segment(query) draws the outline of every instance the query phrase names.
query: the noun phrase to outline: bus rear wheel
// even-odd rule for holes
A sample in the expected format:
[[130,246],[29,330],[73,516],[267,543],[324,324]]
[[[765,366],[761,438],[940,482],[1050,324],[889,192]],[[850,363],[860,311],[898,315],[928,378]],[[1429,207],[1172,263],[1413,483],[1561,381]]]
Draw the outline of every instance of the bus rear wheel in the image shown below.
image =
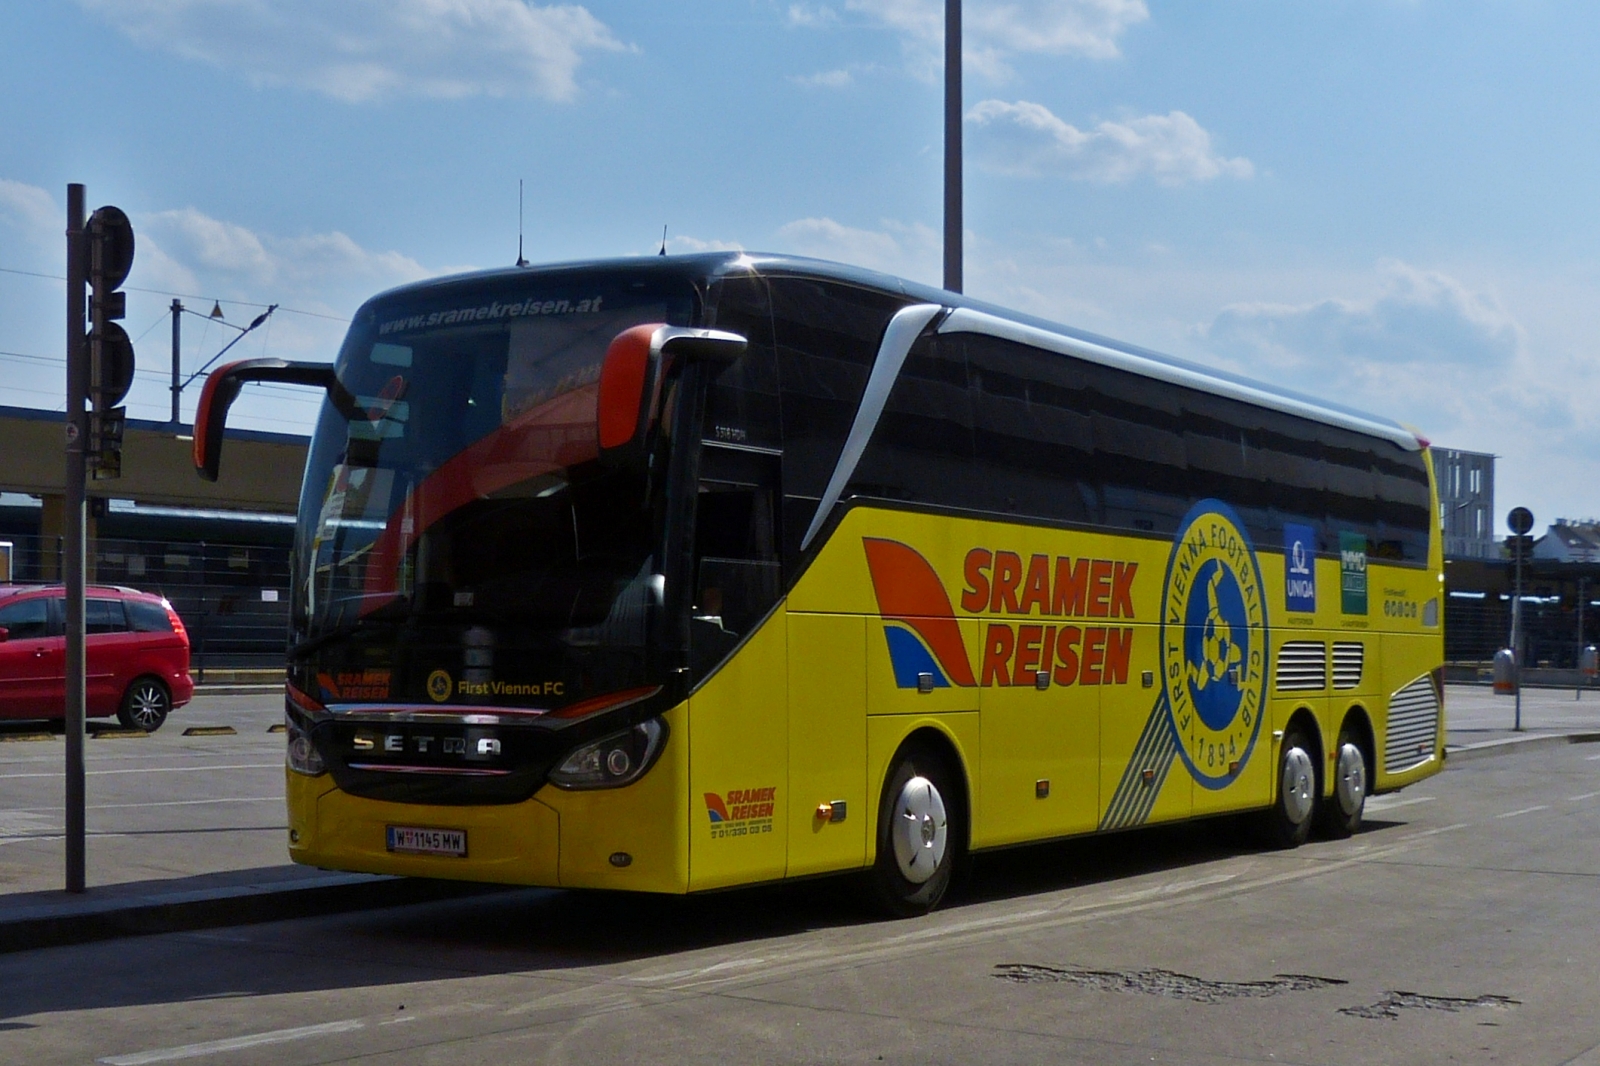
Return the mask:
[[1298,728],[1292,728],[1283,735],[1278,763],[1277,794],[1273,807],[1266,812],[1264,832],[1268,846],[1283,849],[1292,849],[1304,843],[1308,837],[1317,804],[1316,763],[1311,753],[1313,749],[1305,734]]
[[929,752],[913,750],[900,754],[881,797],[876,844],[876,859],[870,875],[879,907],[894,917],[911,917],[928,913],[940,903],[950,883],[962,836],[961,815],[953,776],[943,761]]
[[1320,831],[1329,838],[1342,839],[1350,836],[1360,827],[1370,780],[1370,774],[1366,758],[1355,731],[1348,725],[1342,727],[1338,738],[1334,771],[1335,776],[1332,796],[1321,804],[1318,819]]

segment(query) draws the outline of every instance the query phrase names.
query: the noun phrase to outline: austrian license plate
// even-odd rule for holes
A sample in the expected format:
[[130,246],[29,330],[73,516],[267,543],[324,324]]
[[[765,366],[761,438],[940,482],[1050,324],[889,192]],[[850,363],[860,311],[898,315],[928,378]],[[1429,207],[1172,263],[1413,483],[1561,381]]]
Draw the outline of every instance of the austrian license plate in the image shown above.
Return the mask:
[[387,841],[387,850],[396,853],[465,857],[467,853],[467,839],[465,830],[390,825],[386,827]]

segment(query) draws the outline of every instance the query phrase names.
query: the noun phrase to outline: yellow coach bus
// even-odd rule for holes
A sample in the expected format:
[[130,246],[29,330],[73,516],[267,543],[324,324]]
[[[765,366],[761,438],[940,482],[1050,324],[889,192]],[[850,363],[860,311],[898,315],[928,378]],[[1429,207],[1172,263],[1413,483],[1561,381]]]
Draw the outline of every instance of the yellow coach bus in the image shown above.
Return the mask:
[[196,465],[216,477],[226,410],[247,381],[291,381],[326,390],[306,469],[294,555],[287,695],[289,852],[295,861],[334,869],[525,884],[677,893],[860,870],[892,913],[934,908],[964,854],[988,848],[1250,810],[1279,846],[1357,828],[1367,794],[1402,788],[1442,768],[1441,531],[1426,440],[1395,423],[882,275],[793,257],[717,253],[480,272],[393,289],[360,308],[334,366],[255,360],[227,366],[209,378],[195,429]]

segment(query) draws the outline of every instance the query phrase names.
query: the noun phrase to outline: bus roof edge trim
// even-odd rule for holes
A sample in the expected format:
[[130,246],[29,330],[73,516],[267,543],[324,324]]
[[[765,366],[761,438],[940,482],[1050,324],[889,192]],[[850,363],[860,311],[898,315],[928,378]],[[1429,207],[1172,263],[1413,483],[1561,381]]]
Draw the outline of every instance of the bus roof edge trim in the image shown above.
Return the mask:
[[1421,440],[1401,426],[1326,408],[1265,389],[1257,389],[1223,378],[1212,377],[1195,370],[1092,343],[967,308],[955,308],[938,328],[938,333],[972,333],[994,337],[1081,358],[1118,369],[1188,387],[1384,439],[1409,452],[1422,449]]

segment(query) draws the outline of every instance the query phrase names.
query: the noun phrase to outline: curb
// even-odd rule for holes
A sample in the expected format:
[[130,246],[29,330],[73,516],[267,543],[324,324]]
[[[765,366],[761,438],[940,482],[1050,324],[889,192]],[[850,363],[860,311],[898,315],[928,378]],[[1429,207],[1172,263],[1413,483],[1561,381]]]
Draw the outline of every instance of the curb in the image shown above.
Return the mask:
[[290,882],[146,894],[101,900],[83,899],[21,907],[0,917],[0,954],[126,937],[178,932],[407,905],[507,890],[506,886],[362,874],[326,874]]
[[1459,763],[1511,753],[1517,751],[1532,750],[1547,747],[1600,742],[1600,733],[1594,732],[1583,733],[1533,734],[1482,742],[1454,747],[1447,746],[1445,750],[1445,763],[1447,769]]
[[195,685],[195,695],[263,694],[270,693],[284,693],[284,683],[280,682],[275,684],[257,683],[219,682],[209,683]]

